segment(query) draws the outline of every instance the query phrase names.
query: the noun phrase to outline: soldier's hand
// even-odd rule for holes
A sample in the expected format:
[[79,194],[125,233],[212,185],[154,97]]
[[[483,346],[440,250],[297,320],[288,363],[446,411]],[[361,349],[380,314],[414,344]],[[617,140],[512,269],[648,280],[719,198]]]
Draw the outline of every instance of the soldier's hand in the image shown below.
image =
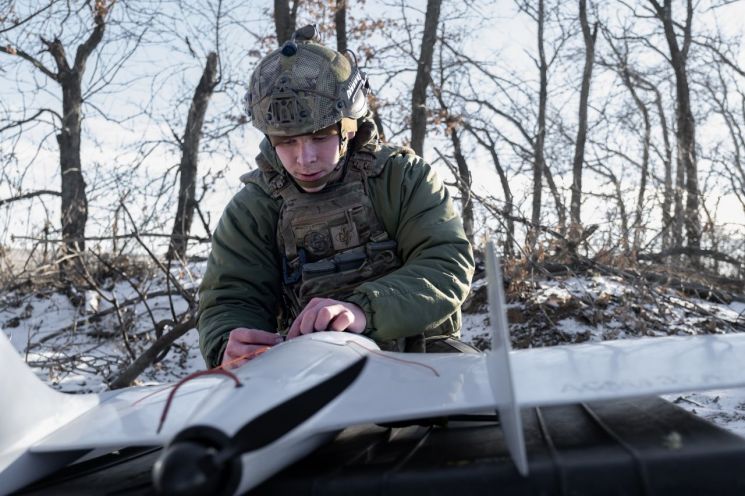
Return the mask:
[[257,329],[237,328],[230,332],[228,342],[223,355],[222,364],[228,364],[227,368],[234,368],[239,366],[252,358],[251,355],[268,346],[272,346],[282,341],[282,337],[278,334]]
[[363,332],[367,324],[365,314],[361,308],[355,304],[326,298],[313,298],[300,313],[291,325],[287,335],[288,340],[303,334],[321,331],[344,331],[358,333]]

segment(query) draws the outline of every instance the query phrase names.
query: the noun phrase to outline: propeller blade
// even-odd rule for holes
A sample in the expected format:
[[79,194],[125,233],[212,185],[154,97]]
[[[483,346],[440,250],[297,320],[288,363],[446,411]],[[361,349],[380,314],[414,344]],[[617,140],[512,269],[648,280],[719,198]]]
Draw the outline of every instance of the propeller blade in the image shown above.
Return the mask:
[[342,393],[352,384],[361,373],[367,361],[367,356],[362,358],[333,376],[257,416],[238,430],[227,447],[217,454],[214,461],[219,464],[237,455],[245,453],[259,449],[272,443],[303,423]]

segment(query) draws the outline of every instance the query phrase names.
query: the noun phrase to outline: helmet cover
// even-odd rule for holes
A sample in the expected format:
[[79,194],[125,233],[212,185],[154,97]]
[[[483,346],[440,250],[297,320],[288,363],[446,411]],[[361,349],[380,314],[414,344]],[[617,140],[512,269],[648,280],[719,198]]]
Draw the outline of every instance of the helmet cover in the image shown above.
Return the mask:
[[344,118],[358,119],[367,113],[367,78],[346,56],[315,41],[315,27],[307,26],[295,32],[291,39],[262,59],[252,75],[248,91],[244,99],[245,111],[255,127],[266,135],[281,136],[292,136],[312,133],[338,122]]

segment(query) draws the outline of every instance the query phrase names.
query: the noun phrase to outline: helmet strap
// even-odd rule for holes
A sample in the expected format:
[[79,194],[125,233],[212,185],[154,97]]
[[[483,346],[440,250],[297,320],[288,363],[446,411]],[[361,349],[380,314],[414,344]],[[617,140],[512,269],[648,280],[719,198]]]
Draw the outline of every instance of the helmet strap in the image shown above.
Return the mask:
[[343,157],[345,156],[348,150],[350,141],[350,134],[357,132],[358,128],[356,119],[348,118],[345,117],[340,120],[338,124],[339,128],[339,133],[341,138],[340,143],[340,156]]

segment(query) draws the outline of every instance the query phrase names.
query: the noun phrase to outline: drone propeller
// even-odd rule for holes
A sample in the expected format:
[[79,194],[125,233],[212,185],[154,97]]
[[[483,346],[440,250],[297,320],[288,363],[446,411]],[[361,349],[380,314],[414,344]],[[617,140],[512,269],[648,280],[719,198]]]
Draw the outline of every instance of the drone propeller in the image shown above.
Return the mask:
[[[232,494],[240,479],[241,464],[234,462],[243,454],[260,449],[276,441],[303,423],[344,392],[360,375],[368,358],[363,357],[331,377],[260,414],[242,427],[230,438],[215,433],[213,428],[204,426],[194,426],[188,429],[189,435],[177,437],[165,450],[153,468],[153,478],[156,489],[161,493],[186,496],[202,494]],[[210,432],[209,440],[199,439],[194,432]]]

